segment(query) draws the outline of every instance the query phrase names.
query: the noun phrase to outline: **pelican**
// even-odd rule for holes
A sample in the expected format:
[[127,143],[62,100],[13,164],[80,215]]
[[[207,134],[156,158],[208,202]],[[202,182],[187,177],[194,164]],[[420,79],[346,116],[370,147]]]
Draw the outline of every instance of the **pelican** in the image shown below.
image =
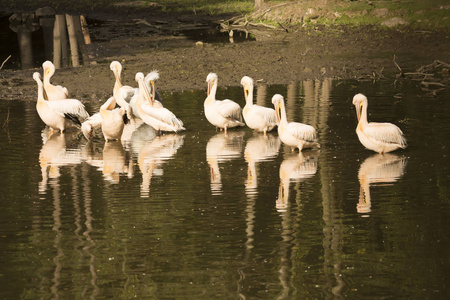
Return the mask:
[[58,100],[67,99],[68,97],[68,89],[59,85],[56,86],[50,83],[50,78],[54,75],[55,71],[55,67],[51,61],[45,61],[42,66],[43,68],[43,84],[45,92],[47,95],[48,100],[52,101],[54,100]]
[[81,122],[88,118],[89,116],[84,106],[80,101],[75,99],[55,100],[50,102],[44,98],[44,90],[40,74],[36,71],[33,75],[33,79],[38,83],[38,98],[36,108],[39,115],[43,122],[53,130],[58,130],[63,132],[68,128],[80,125],[81,127]]
[[[125,108],[127,111],[127,116],[131,121],[133,114],[138,117],[134,110],[135,110],[135,105],[138,93],[138,89],[133,87],[122,84],[121,79],[122,66],[119,61],[114,61],[110,63],[110,68],[116,78],[113,90],[113,94],[116,99],[118,105]],[[154,96],[155,102],[162,103],[161,97],[158,91],[155,89]],[[146,85],[149,86],[151,80],[157,80],[152,78],[151,71],[145,78]]]
[[277,124],[276,113],[274,109],[261,106],[253,104],[253,94],[254,86],[252,78],[245,76],[241,79],[241,85],[243,85],[246,104],[243,109],[243,115],[246,125],[252,129],[262,132],[266,135],[267,131],[271,131]]
[[364,146],[368,149],[372,150],[381,154],[393,151],[399,148],[403,149],[407,147],[407,143],[400,128],[393,124],[389,123],[382,123],[368,122],[367,117],[367,113],[368,101],[366,96],[360,93],[353,96],[353,105],[355,105],[358,121],[356,132],[361,143]]
[[91,139],[94,135],[96,130],[99,128],[101,128],[102,120],[100,113],[99,112],[94,114],[85,120],[81,125],[81,130],[83,134],[87,140]]
[[272,99],[272,103],[273,103],[276,111],[276,115],[278,123],[278,133],[280,138],[282,142],[291,147],[293,152],[297,147],[301,151],[305,148],[311,148],[316,146],[320,149],[320,144],[317,142],[316,131],[312,126],[301,123],[295,122],[288,122],[287,119],[285,105],[283,96],[279,94],[275,94]]
[[204,109],[205,115],[208,121],[213,125],[227,132],[227,129],[230,128],[240,126],[244,126],[242,117],[241,108],[237,103],[233,101],[228,99],[219,101],[215,99],[216,95],[217,88],[218,82],[218,76],[214,73],[209,73],[206,79],[207,84],[208,82],[207,97],[204,102]]
[[110,69],[113,73],[115,77],[115,83],[113,89],[113,95],[116,100],[118,105],[126,109],[128,119],[132,119],[132,108],[129,103],[134,95],[137,94],[137,89],[133,88],[130,86],[123,86],[121,79],[122,65],[117,61],[113,61],[110,65]]
[[110,97],[100,108],[100,113],[102,121],[102,130],[104,137],[106,141],[120,140],[123,132],[124,126],[128,121],[125,108],[115,108],[116,102],[114,97]]
[[167,109],[163,107],[158,106],[154,101],[153,97],[144,81],[144,76],[142,72],[138,72],[135,78],[139,85],[139,93],[137,97],[136,104],[136,111],[140,118],[146,123],[151,126],[157,131],[163,131],[176,132],[181,131],[186,129],[183,126],[183,122],[176,117],[172,112]]

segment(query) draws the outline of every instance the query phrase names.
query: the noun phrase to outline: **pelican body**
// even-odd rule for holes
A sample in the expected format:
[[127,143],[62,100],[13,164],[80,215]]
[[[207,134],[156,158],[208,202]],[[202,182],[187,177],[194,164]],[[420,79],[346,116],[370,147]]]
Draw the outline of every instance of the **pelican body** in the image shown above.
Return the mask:
[[68,97],[68,89],[59,85],[56,86],[50,83],[50,78],[54,75],[55,71],[55,67],[51,61],[45,61],[42,66],[43,66],[43,83],[44,89],[48,99],[49,101],[67,99]]
[[403,149],[407,147],[407,143],[402,131],[395,125],[391,123],[382,123],[368,122],[367,117],[367,113],[368,101],[366,96],[362,94],[358,94],[353,97],[353,105],[355,105],[358,121],[356,132],[361,143],[365,147],[370,150],[372,150],[381,154],[393,151],[399,148]]
[[265,134],[273,129],[277,124],[276,113],[274,109],[261,106],[253,104],[253,94],[254,86],[253,81],[249,76],[244,76],[241,80],[241,85],[243,85],[246,104],[243,109],[243,116],[246,124],[250,128]]
[[80,125],[83,121],[89,117],[89,115],[85,109],[84,105],[78,100],[74,99],[70,99],[49,101],[44,99],[44,90],[39,72],[35,72],[33,75],[33,79],[38,83],[38,98],[36,108],[39,115],[43,122],[53,130],[57,130],[64,132],[68,128]]
[[275,94],[272,99],[275,108],[278,125],[278,134],[281,141],[285,144],[291,147],[292,151],[297,148],[301,151],[305,148],[311,148],[315,146],[320,147],[319,143],[317,141],[316,131],[315,128],[309,125],[297,122],[288,122],[287,119],[285,105],[283,96],[279,94]]
[[204,102],[204,112],[207,119],[211,124],[217,127],[226,131],[229,128],[240,126],[244,126],[242,115],[242,110],[240,106],[235,102],[228,99],[219,101],[215,99],[218,83],[218,76],[214,73],[210,73],[207,77],[206,82],[208,83],[207,96]]
[[102,120],[101,124],[104,137],[106,141],[120,140],[124,127],[128,120],[125,108],[115,108],[116,102],[114,97],[110,97],[100,108],[100,115]]
[[145,82],[143,73],[139,72],[136,75],[136,80],[139,85],[139,91],[136,102],[136,111],[140,118],[147,124],[153,127],[157,131],[161,131],[176,132],[181,131],[186,129],[183,126],[183,122],[176,117],[171,111],[157,104],[155,104],[154,99]]

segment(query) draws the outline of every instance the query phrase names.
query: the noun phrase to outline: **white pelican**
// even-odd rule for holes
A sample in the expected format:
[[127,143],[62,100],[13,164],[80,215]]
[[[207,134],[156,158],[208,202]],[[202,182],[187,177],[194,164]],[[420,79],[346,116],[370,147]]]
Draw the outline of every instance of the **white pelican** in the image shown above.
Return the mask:
[[279,94],[275,94],[272,99],[275,108],[278,124],[278,133],[280,138],[282,142],[291,147],[292,151],[297,148],[301,151],[305,148],[311,148],[315,146],[320,147],[319,143],[317,142],[316,131],[312,126],[301,123],[295,122],[288,122],[287,119],[285,105],[283,96]]
[[153,127],[157,131],[163,131],[176,132],[181,131],[186,129],[183,126],[183,122],[176,117],[172,112],[165,108],[155,104],[153,97],[144,81],[144,77],[143,73],[139,72],[136,75],[136,80],[139,85],[139,93],[137,97],[136,104],[136,111],[141,119],[147,124]]
[[208,82],[207,97],[204,102],[204,109],[205,115],[208,121],[213,125],[221,129],[224,129],[226,133],[229,128],[240,126],[244,126],[242,115],[242,110],[240,106],[235,102],[228,99],[219,101],[215,99],[218,83],[218,76],[214,73],[209,73],[206,79],[207,84]]
[[246,103],[243,109],[243,115],[246,125],[252,129],[263,132],[265,136],[267,131],[271,131],[277,124],[276,113],[274,109],[253,104],[253,94],[254,86],[252,78],[245,76],[241,79],[241,85],[243,85],[244,91],[244,95]]
[[125,108],[115,108],[116,102],[115,97],[110,97],[100,108],[101,122],[102,130],[104,137],[106,141],[120,140],[123,132],[124,126],[128,121]]
[[355,105],[358,121],[356,132],[361,143],[368,149],[372,150],[381,154],[384,153],[393,151],[399,148],[406,148],[407,144],[402,131],[396,125],[389,123],[377,123],[373,122],[369,123],[367,119],[367,113],[368,101],[366,96],[360,93],[353,96],[353,104]]
[[50,102],[44,99],[44,92],[40,74],[36,71],[33,75],[33,79],[38,83],[38,98],[36,108],[39,115],[43,122],[53,130],[59,130],[63,133],[68,128],[73,127],[77,125],[81,125],[82,122],[90,116],[85,109],[84,105],[78,100],[74,99],[56,100]]
[[137,94],[137,89],[133,88],[130,86],[124,86],[121,81],[122,65],[117,61],[113,61],[110,65],[110,69],[113,73],[115,77],[115,83],[113,89],[113,95],[116,100],[118,105],[127,110],[127,116],[130,120],[132,117],[132,110],[129,103],[134,95]]
[[81,125],[81,130],[86,139],[90,139],[95,135],[95,131],[101,127],[102,122],[102,118],[99,112],[92,115],[84,121]]
[[403,176],[407,161],[406,157],[402,157],[392,154],[385,154],[381,155],[375,154],[372,156],[367,158],[361,165],[359,169],[358,176],[360,187],[359,201],[357,205],[357,211],[360,213],[369,213],[371,210],[371,205],[370,186],[374,184],[391,184],[395,182]]
[[67,99],[68,97],[68,89],[59,85],[56,86],[50,83],[51,78],[55,72],[55,67],[51,61],[45,61],[42,66],[43,68],[43,83],[44,89],[48,99],[49,101]]

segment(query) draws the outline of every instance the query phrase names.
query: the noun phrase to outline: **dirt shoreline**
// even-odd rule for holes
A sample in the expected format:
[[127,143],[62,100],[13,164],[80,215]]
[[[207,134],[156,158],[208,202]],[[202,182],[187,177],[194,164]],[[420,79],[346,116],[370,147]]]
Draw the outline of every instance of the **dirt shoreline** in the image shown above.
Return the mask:
[[[278,30],[264,30],[255,32],[256,40],[237,43],[201,43],[178,34],[180,28],[187,28],[206,24],[216,20],[188,20],[172,19],[168,21],[153,19],[151,26],[139,23],[140,15],[133,15],[126,19],[104,15],[105,20],[109,19],[109,25],[100,32],[92,32],[94,40],[98,34],[108,42],[95,42],[89,46],[89,51],[96,63],[77,67],[67,67],[58,69],[52,81],[68,88],[71,97],[85,101],[104,100],[111,95],[114,78],[108,66],[112,60],[122,61],[124,67],[123,74],[123,84],[135,86],[134,76],[138,71],[147,72],[156,69],[160,71],[159,90],[164,92],[206,89],[205,78],[209,72],[217,72],[220,86],[238,86],[242,77],[246,75],[258,80],[258,84],[286,84],[302,80],[330,77],[344,79],[376,79],[387,78],[394,81],[399,71],[393,60],[394,55],[399,66],[406,72],[413,72],[420,67],[432,63],[435,59],[450,63],[450,31],[415,31],[406,27],[391,29],[372,26],[360,27],[323,27],[312,30],[297,28],[289,28],[289,32]],[[0,70],[1,99],[36,100],[36,85],[32,78],[32,73],[41,69],[30,70]]]

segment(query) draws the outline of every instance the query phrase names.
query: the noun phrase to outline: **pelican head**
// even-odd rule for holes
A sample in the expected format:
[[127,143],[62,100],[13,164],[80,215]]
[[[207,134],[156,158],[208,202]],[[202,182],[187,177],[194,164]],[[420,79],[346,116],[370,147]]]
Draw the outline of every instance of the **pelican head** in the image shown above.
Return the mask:
[[274,105],[276,113],[277,121],[278,125],[280,123],[281,115],[281,111],[282,103],[284,103],[284,98],[283,96],[279,94],[275,94],[272,98],[272,104]]
[[145,81],[150,82],[155,81],[159,79],[159,74],[157,70],[154,70],[147,74],[146,78],[145,76]]
[[211,92],[212,86],[213,86],[216,81],[217,83],[218,77],[216,73],[209,73],[206,79],[207,84],[208,82],[207,96],[209,96]]
[[208,83],[214,81],[218,79],[218,77],[216,73],[209,73],[206,79],[206,83],[207,81]]
[[138,72],[137,74],[136,72],[135,79],[138,83],[140,80],[144,80],[144,74],[142,72]]
[[39,72],[34,72],[33,75],[33,79],[37,82],[41,82],[41,76]]
[[42,65],[44,72],[44,79],[46,76],[50,76],[50,77],[54,74],[55,70],[55,68],[54,64],[50,61],[45,61]]
[[355,105],[357,115],[358,123],[361,117],[361,112],[363,108],[363,107],[367,107],[368,101],[366,96],[360,93],[357,93],[353,98],[353,105]]
[[253,79],[247,76],[244,76],[241,80],[241,85],[243,86],[244,90],[245,101],[246,100],[247,100],[249,92],[253,87]]
[[115,76],[117,81],[120,82],[121,73],[122,71],[122,67],[121,63],[117,61],[112,61],[110,65],[110,70],[113,71],[113,72]]
[[155,89],[155,84],[154,82],[159,79],[159,74],[157,70],[154,70],[147,74],[146,78],[145,76],[145,81],[148,86],[149,87],[150,87],[153,99],[155,99],[156,90]]
[[89,140],[93,135],[93,129],[94,129],[92,125],[88,122],[83,122],[81,128],[82,132],[85,137],[85,138]]

